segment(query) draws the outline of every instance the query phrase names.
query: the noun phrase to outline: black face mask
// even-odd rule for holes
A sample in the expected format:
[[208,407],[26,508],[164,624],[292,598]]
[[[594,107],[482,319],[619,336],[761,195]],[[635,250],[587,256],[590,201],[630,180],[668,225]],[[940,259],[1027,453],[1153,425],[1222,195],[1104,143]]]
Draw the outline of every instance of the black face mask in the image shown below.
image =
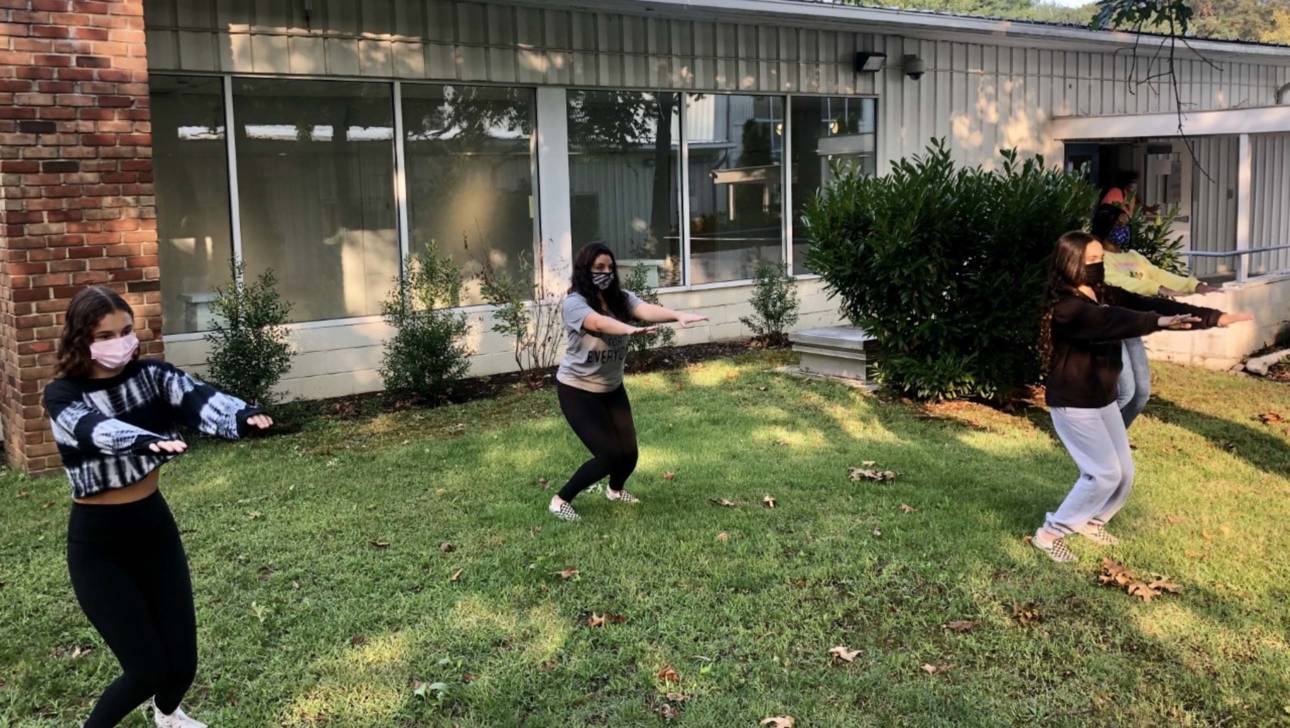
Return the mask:
[[614,273],[610,272],[593,272],[592,279],[594,285],[601,290],[608,290],[614,279]]
[[1099,262],[1085,265],[1085,283],[1092,286],[1103,285],[1105,278],[1105,274],[1104,263]]

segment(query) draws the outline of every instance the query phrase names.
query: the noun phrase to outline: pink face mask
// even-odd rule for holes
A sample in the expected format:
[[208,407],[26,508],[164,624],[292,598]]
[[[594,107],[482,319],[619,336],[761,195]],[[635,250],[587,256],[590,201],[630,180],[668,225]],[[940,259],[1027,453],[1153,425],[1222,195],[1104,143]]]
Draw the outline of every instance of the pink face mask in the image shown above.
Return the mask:
[[113,339],[93,342],[90,347],[91,358],[104,368],[111,370],[119,369],[131,361],[139,345],[139,340],[133,332]]

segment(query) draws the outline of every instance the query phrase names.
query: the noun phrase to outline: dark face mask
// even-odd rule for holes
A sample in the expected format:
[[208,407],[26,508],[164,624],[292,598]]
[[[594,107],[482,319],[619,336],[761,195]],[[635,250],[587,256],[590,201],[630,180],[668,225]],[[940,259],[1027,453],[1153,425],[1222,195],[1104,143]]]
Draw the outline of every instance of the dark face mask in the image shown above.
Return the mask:
[[592,272],[592,282],[599,290],[608,290],[614,279],[614,274],[611,272]]
[[1092,286],[1103,285],[1105,278],[1105,274],[1104,263],[1085,264],[1085,283]]

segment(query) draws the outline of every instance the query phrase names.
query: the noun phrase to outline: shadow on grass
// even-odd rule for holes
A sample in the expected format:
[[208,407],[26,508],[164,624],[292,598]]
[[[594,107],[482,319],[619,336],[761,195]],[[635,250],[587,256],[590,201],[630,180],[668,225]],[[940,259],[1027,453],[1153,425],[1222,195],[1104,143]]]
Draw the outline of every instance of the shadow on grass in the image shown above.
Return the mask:
[[1151,400],[1147,413],[1162,422],[1175,425],[1189,430],[1211,442],[1214,446],[1244,460],[1254,467],[1276,476],[1285,476],[1290,473],[1290,445],[1284,439],[1252,426],[1186,408],[1168,399],[1156,397]]

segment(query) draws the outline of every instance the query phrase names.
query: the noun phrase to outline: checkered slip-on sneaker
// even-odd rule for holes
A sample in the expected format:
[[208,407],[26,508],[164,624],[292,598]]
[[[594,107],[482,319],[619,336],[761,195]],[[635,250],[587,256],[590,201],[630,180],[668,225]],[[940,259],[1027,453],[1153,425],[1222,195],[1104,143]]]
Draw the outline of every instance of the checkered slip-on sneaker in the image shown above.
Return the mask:
[[629,504],[636,504],[640,502],[638,498],[626,490],[614,490],[608,487],[606,494],[607,499],[614,502]]
[[1106,531],[1102,524],[1090,523],[1078,530],[1079,534],[1099,545],[1110,546],[1117,546],[1121,541],[1115,536]]
[[1078,557],[1071,551],[1062,537],[1056,538],[1047,543],[1042,543],[1037,535],[1031,539],[1034,547],[1045,553],[1052,560],[1059,563],[1072,563],[1078,561]]
[[548,506],[548,511],[558,519],[567,522],[572,522],[580,520],[580,517],[574,509],[569,503],[565,502],[557,506],[553,504]]

